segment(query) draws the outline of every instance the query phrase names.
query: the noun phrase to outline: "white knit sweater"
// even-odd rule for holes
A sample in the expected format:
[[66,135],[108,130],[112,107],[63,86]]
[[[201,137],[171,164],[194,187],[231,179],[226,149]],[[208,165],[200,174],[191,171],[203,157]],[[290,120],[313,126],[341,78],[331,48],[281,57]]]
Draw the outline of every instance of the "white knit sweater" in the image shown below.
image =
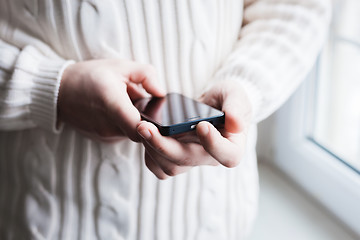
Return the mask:
[[158,181],[145,166],[143,157],[144,151],[141,145],[126,140],[113,144],[98,143],[85,138],[69,125],[58,131],[55,126],[57,96],[62,72],[70,60],[77,61],[96,58],[121,58],[154,64],[158,72],[161,84],[170,92],[180,92],[194,98],[215,81],[234,80],[245,87],[255,111],[255,123],[265,118],[281,105],[300,83],[312,65],[321,46],[329,19],[329,3],[325,0],[263,0],[253,1],[229,0],[166,0],[113,0],[103,1],[57,0],[0,0],[0,239],[157,239],[161,240],[178,239],[240,239],[247,234],[256,215],[258,188],[255,148],[256,128],[254,123],[249,135],[246,154],[242,162],[237,168],[229,169],[222,167],[196,167],[189,172],[165,181]]

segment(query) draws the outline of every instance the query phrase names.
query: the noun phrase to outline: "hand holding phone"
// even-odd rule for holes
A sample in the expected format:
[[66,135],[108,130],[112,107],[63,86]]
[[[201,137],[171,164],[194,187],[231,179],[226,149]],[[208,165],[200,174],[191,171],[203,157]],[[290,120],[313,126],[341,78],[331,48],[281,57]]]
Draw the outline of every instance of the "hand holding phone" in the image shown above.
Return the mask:
[[153,123],[158,128],[160,133],[165,136],[169,136],[195,130],[197,124],[202,121],[206,121],[217,127],[221,127],[224,123],[225,119],[224,113],[210,106],[177,93],[170,93],[162,97],[155,97],[139,99],[133,103],[139,111],[143,119]]
[[218,107],[225,113],[225,121],[224,128],[217,129],[207,121],[203,121],[197,124],[196,128],[196,132],[199,142],[195,142],[183,141],[183,135],[173,137],[169,137],[161,135],[158,129],[153,123],[146,121],[140,122],[137,127],[137,131],[142,138],[142,141],[145,147],[145,158],[146,166],[160,179],[165,179],[170,176],[174,176],[187,171],[193,166],[208,165],[216,165],[221,164],[227,167],[235,167],[241,160],[245,150],[247,130],[252,117],[250,102],[245,91],[238,82],[232,81],[226,81],[216,85],[204,94],[201,99],[202,102]]
[[136,127],[140,120],[140,115],[138,111],[133,105],[132,100],[141,97],[144,90],[148,93],[154,96],[162,96],[166,93],[158,87],[155,70],[152,66],[126,60],[116,59],[99,59],[93,60],[81,61],[67,66],[63,72],[58,96],[57,107],[57,112],[58,122],[64,122],[71,125],[84,135],[94,140],[109,142],[118,141],[125,137],[129,138],[134,141],[141,141],[136,131]]

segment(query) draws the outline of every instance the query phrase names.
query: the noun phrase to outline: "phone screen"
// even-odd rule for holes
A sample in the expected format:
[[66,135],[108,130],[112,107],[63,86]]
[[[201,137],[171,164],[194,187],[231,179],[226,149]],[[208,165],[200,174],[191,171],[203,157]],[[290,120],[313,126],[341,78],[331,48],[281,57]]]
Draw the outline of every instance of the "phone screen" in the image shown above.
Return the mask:
[[216,117],[220,117],[224,115],[224,113],[214,108],[207,105],[184,96],[180,94],[174,93],[168,93],[165,97],[159,98],[146,98],[138,100],[134,104],[140,112],[143,117],[147,120],[149,120],[163,126],[169,126],[183,123],[188,122],[198,121],[204,119],[208,119]]

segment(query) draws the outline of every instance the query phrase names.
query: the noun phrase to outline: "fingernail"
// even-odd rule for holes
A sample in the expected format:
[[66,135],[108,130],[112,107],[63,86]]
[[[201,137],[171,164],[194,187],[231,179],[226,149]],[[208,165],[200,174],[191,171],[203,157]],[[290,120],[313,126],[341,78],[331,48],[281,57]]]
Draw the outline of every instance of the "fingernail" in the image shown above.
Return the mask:
[[150,140],[152,136],[149,130],[145,129],[142,130],[138,132],[141,137],[146,140]]

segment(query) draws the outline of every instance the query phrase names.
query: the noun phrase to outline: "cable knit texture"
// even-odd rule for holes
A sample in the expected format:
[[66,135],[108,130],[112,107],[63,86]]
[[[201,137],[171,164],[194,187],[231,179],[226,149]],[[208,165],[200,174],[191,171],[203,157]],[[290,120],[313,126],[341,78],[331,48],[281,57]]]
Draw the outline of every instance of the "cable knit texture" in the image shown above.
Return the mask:
[[[112,0],[104,1],[58,0],[0,0],[0,239],[141,239],[145,240],[210,239],[241,239],[247,235],[256,216],[258,187],[255,147],[256,141],[256,123],[269,115],[285,101],[301,82],[313,64],[324,39],[330,14],[330,3],[326,0],[254,0],[250,1],[232,0]],[[160,84],[170,92],[179,92],[195,98],[216,82],[230,80],[242,85],[250,98],[255,116],[250,132],[244,159],[238,167],[231,169],[220,167],[197,167],[184,174],[165,181],[158,181],[144,164],[142,145],[125,140],[111,145],[86,139],[70,126],[65,126],[62,130],[56,128],[56,102],[62,72],[71,62],[96,58],[122,58],[153,64],[159,73]]]

